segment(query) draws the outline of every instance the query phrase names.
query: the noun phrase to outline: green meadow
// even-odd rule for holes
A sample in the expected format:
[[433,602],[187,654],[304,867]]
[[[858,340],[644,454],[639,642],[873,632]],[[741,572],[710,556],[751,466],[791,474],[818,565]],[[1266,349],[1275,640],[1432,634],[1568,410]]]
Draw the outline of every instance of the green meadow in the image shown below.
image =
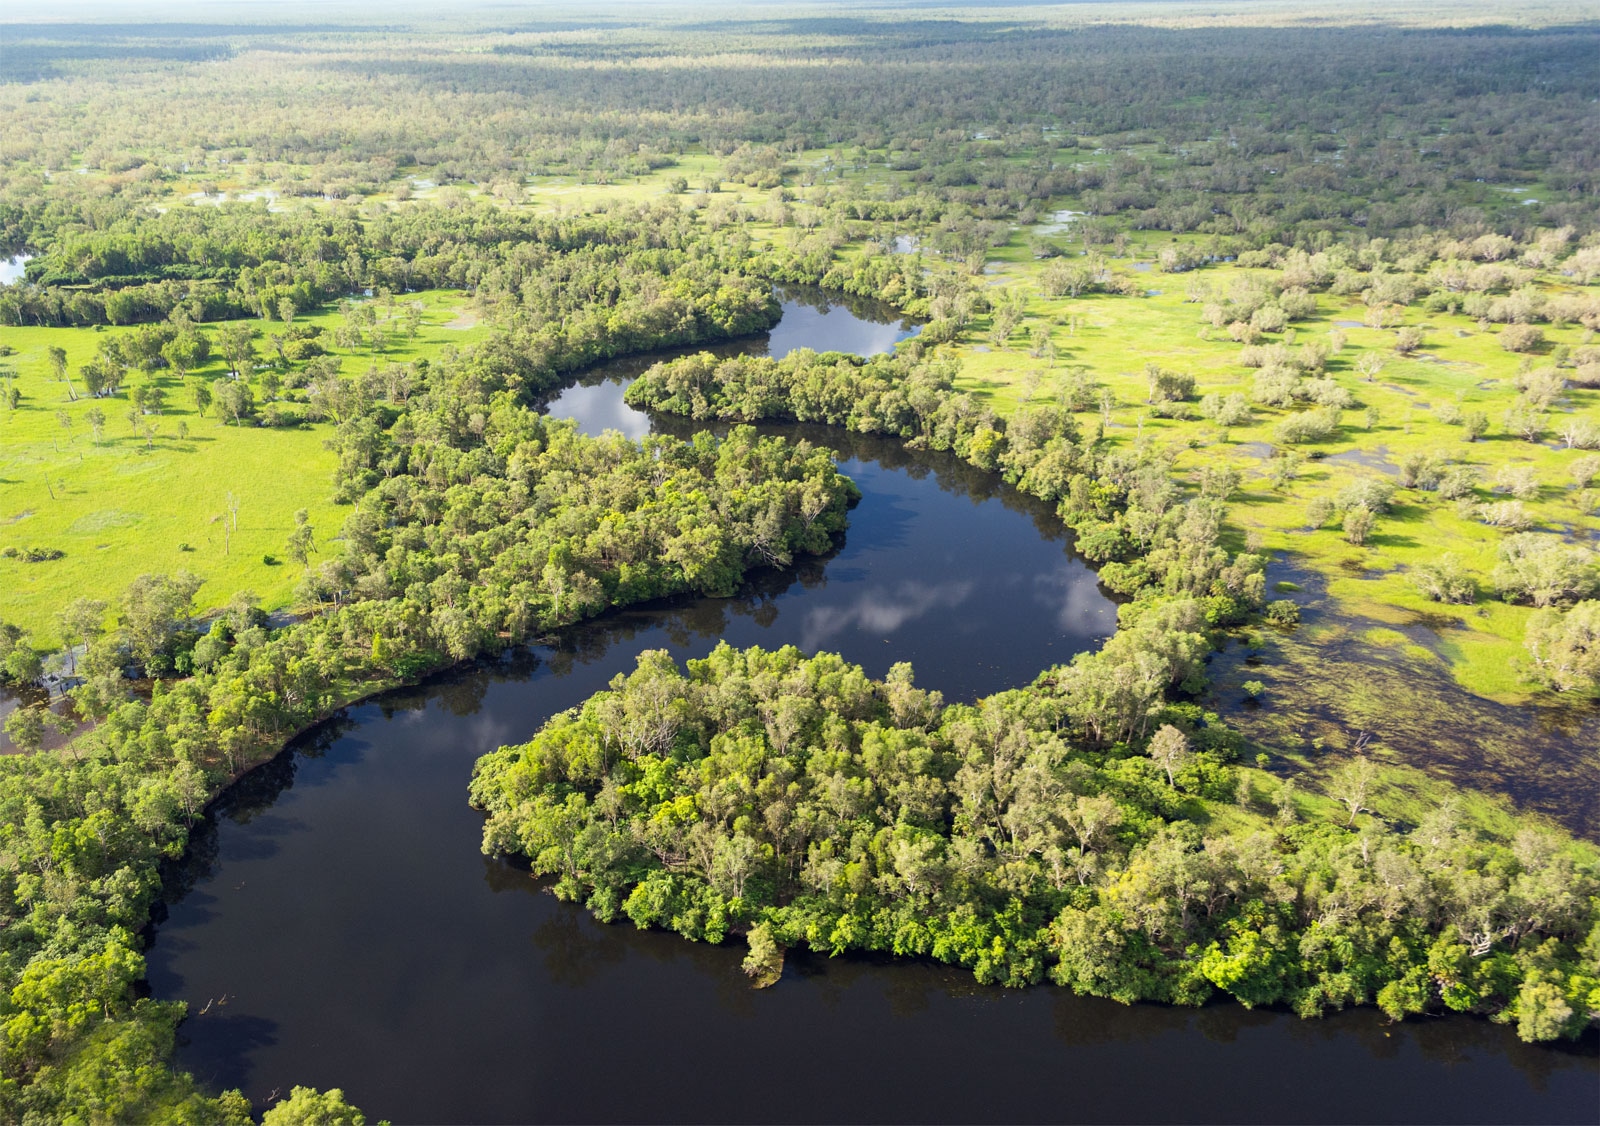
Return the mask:
[[[1559,432],[1571,419],[1600,424],[1600,390],[1570,386],[1553,408],[1539,442],[1511,434],[1502,420],[1519,396],[1512,382],[1522,367],[1550,365],[1556,348],[1589,343],[1594,334],[1580,326],[1544,326],[1545,344],[1537,354],[1514,354],[1499,346],[1500,325],[1484,327],[1469,317],[1408,307],[1391,328],[1366,327],[1366,308],[1357,300],[1318,293],[1316,313],[1261,341],[1298,345],[1344,337],[1343,347],[1327,363],[1327,373],[1356,397],[1336,434],[1324,441],[1285,445],[1274,430],[1292,412],[1253,403],[1253,422],[1224,429],[1209,420],[1161,418],[1149,409],[1145,365],[1152,363],[1196,376],[1195,399],[1213,392],[1250,396],[1254,371],[1240,363],[1241,346],[1201,320],[1201,288],[1224,293],[1235,278],[1257,272],[1222,263],[1179,274],[1163,274],[1151,261],[1160,241],[1136,242],[1111,267],[1140,281],[1146,296],[1095,294],[1072,299],[1044,297],[1037,282],[1046,263],[1034,261],[1017,237],[995,254],[989,293],[1023,295],[1026,314],[1005,346],[990,339],[991,317],[979,317],[955,347],[961,361],[960,385],[1006,415],[1028,400],[1052,401],[1080,367],[1113,394],[1105,438],[1126,444],[1146,438],[1179,448],[1176,471],[1193,479],[1206,467],[1231,464],[1243,478],[1229,499],[1230,523],[1291,565],[1318,577],[1343,614],[1369,624],[1368,642],[1409,647],[1413,656],[1446,664],[1465,688],[1505,702],[1529,695],[1522,641],[1531,608],[1499,601],[1489,581],[1506,533],[1466,514],[1435,492],[1402,488],[1363,545],[1350,544],[1334,519],[1318,530],[1307,529],[1307,510],[1317,498],[1331,499],[1360,477],[1396,480],[1407,455],[1428,454],[1482,471],[1474,500],[1483,505],[1510,499],[1502,473],[1531,469],[1537,491],[1522,500],[1535,530],[1592,545],[1600,522],[1573,483],[1574,465],[1594,452],[1564,447]],[[1478,598],[1470,605],[1432,602],[1407,578],[1411,567],[1452,554],[1478,580]],[[1490,431],[1478,441],[1467,441],[1462,426],[1440,420],[1452,409],[1488,414]],[[1423,345],[1408,357],[1395,351],[1398,330],[1408,325],[1422,329]],[[1292,451],[1303,457],[1291,480],[1275,481],[1276,455]],[[1053,360],[1034,355],[1030,336],[1037,325],[1046,328],[1056,352]],[[1355,366],[1369,353],[1382,358],[1383,368],[1369,381]],[[1421,624],[1434,636],[1422,646],[1400,630]],[[1104,417],[1095,409],[1079,415],[1087,429]],[[1569,289],[1557,279],[1545,279],[1546,290]]]
[[[324,558],[332,554],[345,511],[330,502],[334,456],[324,445],[332,424],[321,422],[278,428],[231,422],[214,403],[203,416],[196,408],[195,389],[229,375],[216,347],[209,363],[180,379],[169,369],[131,373],[118,394],[97,399],[87,396],[74,374],[95,352],[103,336],[133,329],[3,328],[0,335],[21,396],[16,410],[0,410],[0,549],[17,548],[14,557],[0,557],[6,619],[30,632],[39,647],[56,643],[52,613],[79,596],[111,600],[138,574],[189,570],[205,580],[196,602],[202,609],[224,604],[240,591],[252,591],[268,611],[289,607],[302,572],[284,553],[297,510],[306,510]],[[405,295],[425,307],[417,337],[395,332],[381,354],[330,347],[345,374],[430,356],[447,346],[465,346],[484,334],[460,295],[438,291]],[[150,383],[166,393],[160,413],[130,415],[130,388]],[[46,356],[52,345],[64,349],[74,386],[55,380]],[[326,340],[343,317],[331,308],[295,320],[324,327]],[[260,330],[256,347],[262,361],[272,354],[267,335],[277,324],[253,322]],[[63,555],[32,563],[23,556],[32,547]],[[89,417],[96,409],[105,417],[98,437]],[[205,325],[214,340],[220,325]]]

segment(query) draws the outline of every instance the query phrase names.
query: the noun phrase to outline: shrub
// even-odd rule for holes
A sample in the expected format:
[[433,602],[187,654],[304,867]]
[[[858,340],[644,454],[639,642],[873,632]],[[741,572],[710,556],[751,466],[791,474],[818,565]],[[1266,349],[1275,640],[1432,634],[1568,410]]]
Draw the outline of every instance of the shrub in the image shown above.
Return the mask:
[[1409,577],[1411,582],[1422,595],[1430,600],[1447,603],[1470,604],[1476,600],[1477,586],[1473,578],[1452,554],[1446,554],[1437,560],[1418,564],[1410,570]]
[[1537,327],[1527,324],[1509,324],[1499,333],[1499,343],[1504,350],[1514,353],[1525,353],[1537,350],[1544,342],[1543,332]]
[[1437,486],[1440,496],[1447,500],[1459,500],[1472,495],[1480,475],[1480,470],[1474,466],[1459,465],[1452,466],[1445,470]]
[[1340,426],[1341,412],[1337,407],[1319,407],[1287,418],[1277,426],[1276,435],[1280,442],[1292,444],[1327,440],[1337,432]]
[[1290,600],[1284,599],[1270,601],[1265,608],[1265,617],[1270,623],[1280,626],[1290,626],[1298,623],[1300,619],[1300,610],[1297,604]]
[[1533,526],[1534,520],[1520,501],[1506,501],[1495,504],[1485,505],[1477,509],[1478,516],[1485,524],[1509,531],[1522,531]]
[[1306,518],[1306,528],[1314,531],[1323,527],[1336,508],[1333,502],[1323,497],[1318,497],[1311,501],[1307,507]]
[[1405,456],[1400,463],[1399,483],[1401,487],[1431,490],[1438,488],[1446,471],[1446,460],[1438,454],[1430,452],[1417,452]]
[[1301,395],[1301,377],[1290,368],[1273,365],[1261,369],[1255,376],[1252,386],[1252,396],[1257,402],[1272,406],[1285,407],[1291,406]]
[[1313,401],[1321,406],[1342,409],[1351,409],[1357,404],[1351,392],[1329,377],[1307,380],[1302,390]]
[[1225,398],[1214,392],[1203,397],[1199,405],[1199,412],[1203,417],[1214,420],[1220,425],[1229,427],[1247,425],[1253,420],[1253,414],[1247,400],[1242,394],[1235,392]]
[[1363,545],[1369,537],[1375,523],[1375,517],[1372,511],[1363,507],[1354,507],[1346,511],[1342,525],[1347,542],[1357,546]]
[[1151,364],[1146,367],[1149,395],[1148,401],[1152,403],[1182,401],[1192,397],[1195,387],[1195,379],[1193,375],[1162,369],[1158,365]]
[[1359,479],[1347,486],[1338,494],[1337,507],[1341,509],[1364,508],[1375,514],[1386,512],[1391,504],[1396,488],[1394,484],[1385,479],[1371,477]]
[[1259,333],[1273,333],[1283,331],[1287,326],[1289,318],[1284,309],[1277,305],[1268,304],[1259,308],[1252,314],[1249,325]]
[[1405,326],[1398,331],[1394,348],[1397,353],[1408,355],[1416,351],[1423,345],[1423,334],[1421,330],[1413,326]]
[[1508,493],[1516,499],[1525,501],[1535,499],[1539,493],[1539,487],[1533,467],[1525,465],[1503,465],[1498,468],[1492,487],[1495,491]]

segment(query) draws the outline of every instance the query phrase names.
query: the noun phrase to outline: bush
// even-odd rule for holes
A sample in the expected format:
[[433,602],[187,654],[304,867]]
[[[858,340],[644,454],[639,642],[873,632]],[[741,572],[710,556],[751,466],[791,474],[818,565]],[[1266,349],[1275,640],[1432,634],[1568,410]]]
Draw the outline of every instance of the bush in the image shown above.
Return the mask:
[[1195,379],[1193,375],[1158,368],[1154,365],[1149,365],[1147,372],[1149,387],[1149,401],[1153,403],[1182,401],[1192,397],[1195,387]]
[[1375,517],[1372,511],[1363,507],[1354,507],[1346,511],[1342,525],[1346,540],[1353,545],[1360,546],[1366,542],[1375,524]]
[[1472,496],[1480,475],[1480,470],[1474,466],[1459,465],[1452,466],[1445,470],[1437,486],[1440,496],[1447,500],[1459,500]]
[[1395,485],[1387,480],[1378,478],[1362,478],[1345,487],[1338,495],[1337,506],[1341,509],[1364,508],[1376,515],[1387,511],[1392,501],[1396,489]]
[[1302,380],[1298,373],[1284,366],[1270,365],[1261,369],[1255,376],[1252,387],[1252,396],[1257,402],[1278,407],[1288,407],[1303,395]]
[[1477,583],[1453,555],[1447,554],[1435,561],[1420,563],[1411,569],[1409,577],[1414,587],[1425,597],[1433,601],[1460,604],[1471,604],[1476,600]]
[[1538,327],[1526,324],[1509,324],[1499,333],[1499,343],[1504,350],[1514,353],[1525,353],[1537,350],[1544,342],[1543,333]]
[[1298,623],[1300,619],[1300,610],[1297,604],[1290,600],[1284,599],[1270,601],[1265,608],[1265,616],[1270,623],[1280,626],[1290,626]]
[[1321,407],[1291,416],[1280,423],[1276,430],[1277,441],[1288,444],[1323,441],[1333,436],[1339,430],[1341,413],[1337,407]]
[[1338,409],[1350,409],[1356,405],[1356,400],[1351,392],[1330,378],[1309,379],[1304,385],[1303,391],[1314,402],[1320,406]]
[[1416,452],[1405,456],[1400,463],[1399,484],[1405,488],[1414,488],[1422,490],[1432,490],[1439,487],[1446,471],[1446,464],[1443,458],[1437,454],[1425,452]]
[[1247,425],[1253,421],[1253,414],[1246,398],[1237,392],[1232,393],[1225,398],[1214,392],[1206,395],[1201,401],[1198,408],[1201,416],[1212,420],[1223,426],[1229,427]]
[[1269,333],[1282,332],[1288,325],[1288,316],[1284,309],[1276,305],[1264,305],[1256,310],[1251,317],[1250,326],[1260,333]]
[[1521,501],[1507,501],[1481,506],[1477,511],[1479,519],[1490,526],[1510,531],[1523,531],[1533,526],[1535,522]]

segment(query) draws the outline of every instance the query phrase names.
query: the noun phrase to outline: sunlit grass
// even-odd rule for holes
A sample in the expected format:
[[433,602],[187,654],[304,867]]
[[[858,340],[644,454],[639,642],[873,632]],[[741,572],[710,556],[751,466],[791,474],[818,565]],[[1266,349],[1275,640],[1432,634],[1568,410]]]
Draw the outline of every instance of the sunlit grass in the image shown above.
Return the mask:
[[[52,613],[78,596],[112,600],[137,574],[188,569],[206,579],[197,601],[203,607],[226,603],[238,590],[253,590],[269,610],[289,605],[301,571],[293,562],[267,564],[264,556],[283,558],[296,510],[307,509],[324,557],[338,550],[333,542],[348,510],[330,503],[335,456],[323,446],[332,429],[327,422],[283,429],[225,423],[214,406],[205,418],[195,410],[194,386],[227,375],[219,358],[181,380],[169,370],[150,374],[131,371],[119,396],[89,399],[78,382],[76,401],[51,374],[45,352],[52,345],[65,349],[71,373],[92,357],[103,336],[131,329],[7,328],[0,337],[16,353],[3,361],[16,369],[22,400],[17,411],[0,410],[0,547],[38,547],[65,552],[61,559],[39,562],[0,558],[0,618],[29,630],[40,648],[55,642]],[[423,326],[415,342],[400,334],[382,355],[341,353],[345,373],[437,354],[445,345],[465,345],[487,330],[444,326],[471,322],[458,295],[438,291],[405,296],[426,304]],[[167,393],[162,414],[140,417],[138,434],[128,419],[129,386],[150,381]],[[296,319],[331,329],[342,317],[332,309]],[[95,408],[107,419],[97,441],[87,416]],[[237,500],[237,532],[233,531],[229,495]],[[265,339],[257,343],[264,360],[272,353]],[[265,334],[281,325],[257,323]],[[154,437],[142,435],[146,423],[154,426]]]
[[[1240,347],[1215,328],[1201,336],[1200,304],[1185,301],[1189,285],[1198,281],[1221,293],[1244,271],[1227,263],[1180,275],[1135,270],[1133,257],[1112,260],[1113,267],[1159,293],[1140,297],[1097,295],[1051,300],[1040,295],[1038,278],[1047,263],[1034,261],[1019,236],[991,257],[999,265],[990,292],[1018,289],[1028,297],[1026,318],[1006,347],[987,338],[991,319],[981,316],[954,349],[962,361],[960,385],[1008,414],[1026,400],[1052,401],[1070,367],[1081,364],[1115,395],[1106,440],[1126,444],[1144,436],[1179,448],[1176,471],[1187,476],[1220,459],[1241,469],[1245,481],[1229,502],[1232,522],[1259,535],[1266,548],[1327,577],[1327,592],[1345,611],[1381,622],[1411,623],[1422,613],[1439,622],[1440,646],[1460,684],[1483,695],[1509,701],[1531,693],[1521,640],[1532,608],[1497,601],[1490,580],[1505,533],[1458,513],[1455,504],[1432,493],[1404,489],[1364,546],[1350,545],[1334,520],[1316,532],[1305,529],[1306,508],[1315,497],[1331,497],[1360,476],[1379,476],[1413,453],[1438,453],[1484,470],[1478,501],[1508,499],[1488,490],[1501,466],[1532,466],[1541,492],[1525,505],[1541,529],[1593,544],[1600,520],[1580,513],[1570,468],[1586,452],[1561,448],[1553,431],[1534,444],[1508,434],[1500,420],[1517,396],[1511,382],[1524,358],[1499,347],[1497,326],[1485,331],[1467,316],[1407,310],[1404,323],[1424,328],[1423,356],[1405,358],[1394,353],[1395,331],[1364,327],[1365,308],[1357,301],[1321,294],[1316,316],[1266,340],[1327,341],[1336,329],[1347,341],[1327,370],[1359,400],[1334,440],[1292,447],[1308,457],[1294,480],[1276,489],[1270,479],[1276,425],[1291,412],[1255,406],[1256,422],[1223,433],[1207,420],[1165,420],[1149,414],[1144,367],[1150,362],[1196,375],[1198,393],[1250,393],[1254,372],[1238,363]],[[1408,569],[1447,553],[1455,555],[1479,580],[1480,598],[1470,607],[1429,602],[1410,584]],[[1437,421],[1437,409],[1450,403],[1489,414],[1490,436],[1469,444],[1460,427]],[[1574,416],[1600,421],[1600,391],[1574,388],[1549,416],[1553,427]],[[1547,347],[1532,363],[1547,364],[1554,345],[1584,343],[1582,327],[1546,327]],[[1028,338],[1035,325],[1047,326],[1058,354],[1053,362],[1030,354]],[[1353,368],[1365,352],[1379,352],[1387,362],[1375,382],[1364,381]],[[1128,253],[1150,255],[1164,238],[1146,235]],[[1098,411],[1080,415],[1086,429],[1100,421]],[[1363,418],[1367,406],[1379,413],[1369,429]]]

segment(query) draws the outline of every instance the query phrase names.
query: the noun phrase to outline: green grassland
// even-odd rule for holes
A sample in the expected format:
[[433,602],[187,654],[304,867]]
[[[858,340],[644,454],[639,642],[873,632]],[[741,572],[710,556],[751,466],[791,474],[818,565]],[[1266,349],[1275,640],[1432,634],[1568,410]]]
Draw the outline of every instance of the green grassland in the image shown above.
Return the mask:
[[[1305,528],[1307,507],[1317,496],[1331,498],[1357,478],[1390,476],[1409,453],[1432,453],[1483,469],[1478,501],[1506,500],[1490,488],[1502,466],[1531,466],[1540,488],[1525,505],[1537,528],[1590,544],[1600,532],[1600,519],[1581,511],[1571,467],[1586,451],[1561,447],[1556,431],[1570,417],[1600,422],[1600,391],[1571,387],[1555,408],[1541,443],[1529,442],[1507,432],[1500,419],[1518,397],[1511,381],[1527,358],[1539,366],[1556,346],[1585,343],[1582,326],[1546,327],[1544,354],[1525,358],[1499,347],[1497,325],[1485,330],[1469,317],[1409,308],[1393,329],[1366,328],[1364,305],[1321,293],[1316,314],[1263,341],[1326,342],[1335,330],[1347,341],[1326,371],[1357,398],[1337,435],[1323,442],[1281,447],[1273,430],[1292,411],[1254,405],[1255,422],[1224,431],[1209,421],[1158,418],[1149,411],[1144,366],[1152,362],[1196,376],[1196,394],[1250,392],[1254,372],[1239,362],[1241,346],[1201,321],[1200,304],[1185,297],[1195,281],[1224,292],[1235,276],[1254,272],[1223,263],[1181,275],[1136,271],[1134,258],[1113,261],[1114,268],[1147,284],[1147,296],[1087,295],[1074,299],[1042,297],[1036,280],[1043,267],[1015,240],[996,254],[991,292],[1021,291],[1027,297],[1026,316],[1005,347],[989,340],[990,318],[979,318],[955,347],[962,360],[960,384],[1005,414],[1032,399],[1051,402],[1072,366],[1085,367],[1116,398],[1105,437],[1117,443],[1147,438],[1181,447],[1176,469],[1191,476],[1221,460],[1240,469],[1244,482],[1229,500],[1233,522],[1291,563],[1324,576],[1328,594],[1345,613],[1393,627],[1431,622],[1438,644],[1419,646],[1394,631],[1368,636],[1369,642],[1411,645],[1419,656],[1446,662],[1472,691],[1504,701],[1524,697],[1533,689],[1523,674],[1522,637],[1531,608],[1498,602],[1487,582],[1505,533],[1459,513],[1455,504],[1431,492],[1403,488],[1364,546],[1352,546],[1333,523],[1313,532]],[[1407,581],[1407,568],[1447,553],[1455,555],[1479,580],[1480,596],[1473,606],[1429,602]],[[1489,415],[1492,428],[1482,440],[1468,443],[1460,426],[1438,421],[1437,409],[1450,404]],[[1306,459],[1293,480],[1277,488],[1269,478],[1274,447],[1298,450]],[[1397,329],[1412,324],[1425,332],[1421,351],[1407,358],[1394,352]],[[1029,333],[1042,323],[1058,351],[1053,363],[1030,354]],[[1370,382],[1355,371],[1357,360],[1370,351],[1384,356],[1383,370]],[[1101,418],[1094,412],[1080,416],[1088,427]],[[1378,412],[1370,428],[1364,420],[1369,406]]]
[[[0,328],[0,342],[15,351],[2,362],[15,369],[21,400],[16,411],[0,411],[0,549],[36,547],[64,552],[63,558],[36,562],[0,557],[4,618],[31,632],[38,647],[54,643],[53,612],[78,596],[112,600],[138,573],[189,570],[207,580],[196,601],[201,608],[224,604],[239,590],[252,590],[269,610],[288,607],[302,572],[283,556],[296,511],[306,509],[325,554],[345,515],[330,500],[334,455],[323,446],[332,426],[325,422],[278,428],[228,422],[214,404],[204,417],[195,409],[194,387],[228,375],[225,363],[217,356],[182,380],[170,371],[131,372],[119,395],[94,399],[55,380],[46,361],[47,347],[62,347],[71,373],[92,356],[103,336],[132,329]],[[466,345],[484,334],[458,294],[435,291],[406,296],[426,309],[415,340],[398,331],[380,355],[331,348],[347,375],[371,366],[428,357],[447,345]],[[150,382],[166,391],[162,412],[129,421],[129,387]],[[296,319],[329,330],[343,319],[334,309]],[[97,440],[87,416],[97,407],[106,418]],[[229,499],[237,501],[237,531]]]

